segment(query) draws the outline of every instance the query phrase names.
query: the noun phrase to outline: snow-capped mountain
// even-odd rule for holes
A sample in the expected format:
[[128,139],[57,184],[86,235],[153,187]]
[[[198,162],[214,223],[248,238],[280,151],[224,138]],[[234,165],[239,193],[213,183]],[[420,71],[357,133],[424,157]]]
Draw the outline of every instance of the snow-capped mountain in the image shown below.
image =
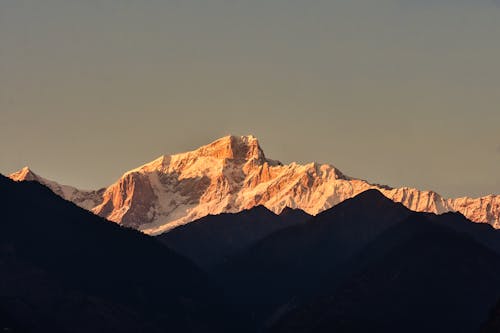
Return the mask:
[[28,167],[24,167],[18,171],[8,176],[15,181],[36,181],[48,187],[55,193],[66,200],[71,201],[77,205],[85,209],[90,210],[101,202],[102,202],[102,195],[106,189],[102,189],[95,191],[90,191],[80,190],[74,187],[66,185],[61,185],[54,181],[49,180],[40,176],[35,173]]
[[149,234],[158,234],[208,215],[224,213],[234,213],[260,205],[264,206],[276,213],[280,213],[286,207],[301,209],[310,214],[315,215],[368,189],[377,189],[393,201],[400,202],[411,210],[441,214],[450,211],[458,211],[473,221],[489,223],[496,228],[500,227],[500,195],[492,195],[480,198],[445,199],[433,191],[422,191],[412,188],[390,188],[347,176],[331,165],[312,163],[304,165],[293,163],[286,165],[266,157],[256,138],[252,136],[228,136],[190,152],[164,156],[128,172],[105,190],[93,191],[82,191],[41,178],[25,168],[9,176],[15,180],[36,180],[46,185],[59,195],[112,221],[141,230]]

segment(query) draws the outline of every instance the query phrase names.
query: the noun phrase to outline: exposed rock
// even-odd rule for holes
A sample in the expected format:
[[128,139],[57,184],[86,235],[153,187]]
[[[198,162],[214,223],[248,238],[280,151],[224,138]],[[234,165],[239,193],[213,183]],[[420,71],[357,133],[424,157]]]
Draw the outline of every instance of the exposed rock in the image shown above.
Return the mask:
[[59,195],[112,221],[136,228],[150,234],[158,234],[210,214],[233,213],[261,205],[278,214],[287,207],[300,209],[313,216],[368,189],[378,189],[387,197],[415,211],[440,214],[450,211],[458,211],[472,221],[488,223],[500,228],[500,196],[492,195],[475,199],[470,198],[446,199],[432,191],[422,191],[412,188],[393,188],[383,185],[371,184],[363,180],[346,176],[332,165],[313,163],[302,165],[295,163],[286,165],[266,157],[256,138],[252,136],[227,136],[191,152],[161,157],[127,173],[104,191],[80,191],[72,187],[59,185],[38,176],[26,168],[10,176],[13,180],[36,180],[46,185]]

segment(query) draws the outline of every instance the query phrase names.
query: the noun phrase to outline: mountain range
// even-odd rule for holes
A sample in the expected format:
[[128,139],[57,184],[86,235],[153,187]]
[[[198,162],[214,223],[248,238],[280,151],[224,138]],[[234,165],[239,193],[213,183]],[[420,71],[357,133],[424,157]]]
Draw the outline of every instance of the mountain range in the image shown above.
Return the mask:
[[240,309],[248,313],[269,332],[478,332],[500,295],[500,243],[499,232],[488,225],[471,223],[458,213],[433,214],[412,212],[401,204],[393,202],[376,190],[368,190],[304,222],[280,230],[268,235],[213,269],[213,274]]
[[46,187],[34,181],[15,182],[0,175],[0,327],[9,332],[210,332],[302,333],[311,332],[480,332],[495,332],[498,320],[495,307],[500,297],[500,232],[487,224],[472,223],[459,213],[450,212],[439,215],[412,211],[374,189],[367,190],[314,216],[287,207],[278,215],[263,206],[258,206],[239,212],[207,216],[154,237],[106,220],[62,198]]
[[286,208],[299,209],[310,215],[316,215],[368,189],[376,189],[388,198],[414,211],[441,214],[448,212],[459,212],[472,221],[491,224],[495,228],[500,227],[500,195],[491,195],[479,198],[457,198],[447,199],[432,191],[424,191],[407,187],[397,188],[369,183],[364,180],[348,176],[330,164],[311,163],[304,165],[293,163],[286,165],[266,157],[257,139],[252,136],[227,136],[190,152],[162,156],[151,162],[127,172],[107,188],[91,191],[80,190],[74,187],[59,184],[38,175],[26,167],[10,175],[11,180],[33,180],[44,184],[60,196],[111,221],[154,235],[159,234],[209,215],[217,215],[223,213],[237,213],[261,205],[278,215]]
[[82,332],[218,332],[231,330],[231,318],[238,318],[225,308],[221,290],[208,275],[189,260],[168,248],[155,239],[133,229],[121,227],[60,198],[47,188],[35,182],[14,182],[0,174],[0,327],[3,332],[55,332],[59,333]]

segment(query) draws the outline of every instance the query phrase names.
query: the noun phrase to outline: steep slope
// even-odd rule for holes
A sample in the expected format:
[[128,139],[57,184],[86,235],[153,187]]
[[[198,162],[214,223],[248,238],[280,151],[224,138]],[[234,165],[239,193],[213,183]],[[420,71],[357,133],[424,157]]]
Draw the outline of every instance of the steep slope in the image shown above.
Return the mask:
[[88,191],[80,190],[74,187],[66,185],[61,185],[56,182],[44,178],[34,173],[29,167],[25,167],[10,175],[8,177],[15,181],[35,181],[46,186],[58,195],[64,199],[72,202],[85,209],[90,210],[102,201],[102,196],[105,190],[104,188],[96,191]]
[[411,212],[400,204],[396,204],[375,190],[369,190],[318,215],[305,223],[277,231],[233,258],[218,269],[217,274],[227,288],[233,290],[235,301],[240,302],[242,307],[248,307],[248,311],[253,311],[257,319],[264,320],[281,307],[286,307],[293,300],[313,293],[317,284],[325,275],[335,269],[341,274],[341,267],[357,253],[384,231],[409,216]]
[[[236,256],[218,268],[217,274],[234,296],[234,302],[254,315],[257,325],[269,324],[291,309],[309,300],[315,296],[333,293],[355,270],[366,266],[375,260],[383,260],[385,253],[380,254],[382,246],[375,246],[372,250],[364,250],[386,232],[399,225],[403,225],[402,230],[413,236],[412,224],[408,225],[409,218],[426,221],[432,221],[439,228],[444,229],[453,234],[465,234],[473,242],[477,242],[492,252],[500,253],[500,233],[488,225],[470,223],[457,213],[448,213],[440,216],[428,213],[416,213],[390,200],[376,190],[369,190],[314,217],[306,223],[294,226],[275,232]],[[352,261],[364,251],[368,260],[354,267]],[[412,237],[403,237],[403,231],[400,236],[393,239],[394,246],[400,246]],[[423,265],[418,268],[425,272],[427,268]],[[431,253],[427,253],[427,259],[432,261]],[[448,246],[445,237],[442,246]],[[452,247],[446,250],[452,252],[456,250]],[[428,299],[432,299],[432,294],[427,294]],[[428,269],[433,270],[434,266],[430,265]]]
[[447,199],[449,210],[459,212],[471,220],[477,222],[487,222],[496,228],[500,228],[500,195],[490,195],[485,197],[475,198],[464,197],[453,199]]
[[329,195],[324,195],[325,191],[332,191],[326,183],[345,177],[335,167],[312,164],[305,166],[294,164],[284,166],[280,163],[266,158],[255,137],[240,137],[228,136],[191,152],[172,156],[165,156],[128,173],[106,191],[103,203],[94,209],[96,213],[128,225],[137,226],[148,233],[156,234],[205,216],[223,213],[234,213],[257,206],[262,205],[278,214],[286,207],[299,208],[306,211],[318,212],[326,204]]
[[30,332],[155,332],[175,331],[180,332],[224,332],[228,328],[220,323],[230,322],[221,305],[221,295],[201,270],[151,237],[111,223],[58,197],[47,188],[35,182],[16,183],[0,175],[0,269],[1,273],[0,294],[0,316],[2,328],[12,326],[18,330]]
[[481,325],[486,319],[491,308],[500,294],[500,287],[498,283],[500,276],[500,256],[477,242],[467,235],[458,233],[438,223],[429,221],[422,215],[413,215],[412,217],[387,230],[369,245],[351,263],[354,273],[342,283],[338,289],[332,291],[327,283],[323,284],[321,296],[315,300],[302,305],[283,316],[269,331],[274,332],[360,332],[369,331],[392,332],[479,332]]
[[[439,214],[451,211],[458,211],[472,221],[489,223],[495,227],[500,227],[500,196],[490,196],[474,199],[470,198],[446,199],[432,191],[422,191],[411,188],[394,188],[371,184],[363,180],[348,177],[332,165],[313,163],[302,165],[295,163],[286,165],[266,157],[256,138],[252,136],[227,136],[190,152],[180,154],[164,156],[126,173],[104,191],[92,192],[77,192],[72,196],[74,189],[59,189],[58,185],[43,179],[39,180],[60,195],[86,208],[92,207],[93,212],[112,221],[141,230],[149,234],[159,234],[208,215],[215,215],[223,213],[235,213],[261,205],[278,214],[287,207],[300,209],[311,215],[316,215],[368,189],[377,189],[393,201],[399,202],[414,211],[435,213]],[[30,179],[22,176],[22,171],[10,176],[16,180]]]
[[248,210],[232,214],[210,215],[174,229],[169,232],[157,236],[158,239],[177,252],[182,254],[204,268],[209,269],[216,265],[222,264],[225,260],[274,232],[289,226],[302,223],[312,217],[302,211],[289,209],[284,210],[279,216],[262,206],[258,206]]

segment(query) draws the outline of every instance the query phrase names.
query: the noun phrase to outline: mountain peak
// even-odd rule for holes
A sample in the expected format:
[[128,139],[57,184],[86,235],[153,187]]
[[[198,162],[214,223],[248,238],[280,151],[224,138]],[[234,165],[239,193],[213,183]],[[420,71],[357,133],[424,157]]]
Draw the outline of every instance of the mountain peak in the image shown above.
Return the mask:
[[314,163],[304,164],[292,163],[285,165],[277,161],[266,158],[257,138],[251,135],[242,136],[228,135],[191,151],[161,156],[155,160],[127,172],[109,187],[101,191],[84,191],[40,177],[27,166],[9,177],[15,181],[32,180],[42,183],[64,198],[99,215],[126,226],[138,228],[146,233],[157,234],[211,214],[236,213],[262,204],[276,214],[282,213],[286,206],[303,210],[304,214],[290,212],[308,219],[307,214],[316,215],[338,205],[368,209],[389,209],[397,201],[412,210],[439,214],[456,210],[475,222],[487,222],[500,229],[500,195],[481,198],[446,199],[433,192],[407,188],[393,188],[346,176],[332,165]]
[[243,136],[228,135],[196,150],[199,155],[202,156],[212,157],[224,159],[245,160],[254,160],[265,161],[265,155],[259,144],[258,139],[251,135]]
[[36,174],[27,166],[26,166],[21,169],[9,175],[9,179],[10,178],[15,181],[26,181],[39,180],[40,177]]
[[398,209],[402,208],[406,210],[400,203],[397,203],[386,196],[378,189],[373,188],[361,192],[351,198],[347,199],[335,206],[318,214],[318,218],[329,218],[333,214],[337,214],[339,211],[360,210],[360,209],[366,213],[375,211],[378,212],[382,210],[386,211],[394,209]]
[[389,202],[393,203],[393,201],[384,196],[380,190],[374,188],[366,190],[360,193],[352,199],[356,198],[358,200],[367,200],[367,199],[375,201],[380,201]]
[[369,205],[380,207],[386,207],[397,206],[400,204],[389,198],[380,191],[380,189],[372,188],[361,192],[352,198],[346,201],[342,204],[359,205],[361,204],[366,206]]

